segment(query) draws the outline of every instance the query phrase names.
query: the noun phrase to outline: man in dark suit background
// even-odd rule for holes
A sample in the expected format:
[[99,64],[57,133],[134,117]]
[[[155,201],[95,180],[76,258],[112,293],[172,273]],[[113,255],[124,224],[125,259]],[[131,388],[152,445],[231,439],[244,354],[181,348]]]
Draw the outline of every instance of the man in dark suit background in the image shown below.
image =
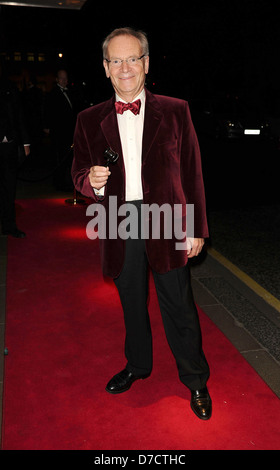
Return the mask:
[[53,89],[46,98],[44,109],[44,132],[50,136],[53,149],[55,153],[57,169],[54,179],[54,184],[57,189],[69,189],[72,187],[71,172],[71,166],[72,162],[71,155],[71,147],[73,143],[73,137],[77,113],[76,104],[73,98],[71,90],[68,86],[68,75],[66,70],[61,69],[57,71],[56,79],[56,83]]
[[[119,231],[116,237],[105,236],[100,239],[101,257],[103,273],[114,278],[122,304],[126,329],[125,352],[127,363],[125,369],[115,375],[106,386],[106,390],[111,394],[126,392],[136,380],[148,377],[152,369],[152,337],[147,306],[148,291],[147,272],[149,265],[153,274],[166,335],[176,361],[181,382],[191,390],[191,408],[199,418],[206,420],[211,417],[212,403],[206,384],[209,377],[209,367],[202,349],[199,320],[191,289],[188,259],[200,253],[208,233],[200,153],[196,135],[192,124],[187,101],[151,94],[145,87],[145,78],[149,68],[149,50],[146,34],[127,28],[121,28],[112,32],[103,43],[104,66],[106,75],[110,79],[115,92],[114,97],[79,114],[74,139],[74,158],[72,170],[73,181],[78,191],[105,207],[106,223],[110,218],[110,199],[116,197],[118,210],[124,204],[132,204],[140,218],[144,205],[156,204],[160,207],[165,203],[174,210],[176,204],[184,208],[188,204],[194,205],[194,236],[184,251],[176,249],[176,235],[167,240],[161,230],[159,238],[121,237]],[[108,146],[120,155],[115,166],[105,168],[103,154]],[[182,212],[182,224],[185,225],[185,213]]]
[[17,228],[16,219],[15,203],[18,163],[19,148],[23,147],[25,155],[28,156],[30,152],[29,139],[26,128],[22,105],[18,91],[15,85],[8,81],[0,63],[0,202],[1,216],[2,234],[9,235],[19,238],[24,238],[26,234]]
[[43,137],[43,91],[39,88],[37,84],[37,80],[35,76],[31,76],[25,88],[22,93],[22,98],[24,110],[24,114],[26,119],[28,133],[30,138],[30,142],[32,151],[32,157],[37,159],[41,157],[42,153]]

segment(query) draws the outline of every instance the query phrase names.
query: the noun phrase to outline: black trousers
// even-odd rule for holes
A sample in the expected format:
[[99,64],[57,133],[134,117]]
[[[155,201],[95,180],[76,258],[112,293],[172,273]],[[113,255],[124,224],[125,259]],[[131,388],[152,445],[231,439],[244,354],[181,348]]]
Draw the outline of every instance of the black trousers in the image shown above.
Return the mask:
[[[180,380],[185,385],[192,390],[204,388],[209,377],[209,367],[202,349],[201,332],[198,315],[193,296],[190,279],[189,266],[185,266],[160,275],[152,270],[165,332],[170,347],[176,361]],[[127,238],[126,246],[125,262],[121,274],[114,280],[118,290],[123,309],[126,332],[125,347],[125,353],[127,361],[127,369],[137,376],[142,376],[150,373],[153,366],[152,335],[147,304],[148,296],[148,275],[149,267],[145,247],[145,240]]]
[[18,148],[15,142],[10,143],[0,143],[0,202],[1,220],[2,230],[12,230],[16,228],[15,200],[16,194],[17,175],[18,157]]

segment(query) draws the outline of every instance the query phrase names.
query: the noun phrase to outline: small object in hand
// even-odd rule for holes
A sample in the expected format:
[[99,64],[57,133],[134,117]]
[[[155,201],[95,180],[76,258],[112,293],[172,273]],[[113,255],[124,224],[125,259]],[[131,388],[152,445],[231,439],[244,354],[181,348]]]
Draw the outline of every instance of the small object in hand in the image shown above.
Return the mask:
[[119,157],[118,153],[114,152],[111,148],[107,148],[104,153],[104,157],[106,160],[107,165],[108,167],[109,163],[116,163]]

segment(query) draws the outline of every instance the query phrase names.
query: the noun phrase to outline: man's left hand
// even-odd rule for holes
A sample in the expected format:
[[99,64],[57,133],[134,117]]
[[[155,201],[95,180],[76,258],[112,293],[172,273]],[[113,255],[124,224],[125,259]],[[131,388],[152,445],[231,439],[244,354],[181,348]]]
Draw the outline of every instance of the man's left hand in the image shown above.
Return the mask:
[[199,255],[204,245],[204,239],[202,238],[192,238],[191,241],[192,247],[188,249],[187,250],[187,254],[189,258],[191,258]]

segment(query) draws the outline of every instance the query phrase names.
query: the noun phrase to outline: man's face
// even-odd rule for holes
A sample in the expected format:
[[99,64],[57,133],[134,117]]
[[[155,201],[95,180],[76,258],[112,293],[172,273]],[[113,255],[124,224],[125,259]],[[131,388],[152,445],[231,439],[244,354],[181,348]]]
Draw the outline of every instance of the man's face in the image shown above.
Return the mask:
[[[107,78],[110,78],[113,87],[118,96],[124,100],[129,102],[133,101],[142,90],[145,83],[145,76],[148,72],[149,64],[149,56],[137,61],[134,65],[129,65],[127,62],[123,61],[121,65],[116,67],[104,60],[104,66]],[[139,40],[133,36],[125,35],[114,37],[109,43],[106,58],[111,61],[117,59],[140,58],[143,54]]]
[[66,72],[64,71],[59,71],[57,77],[57,82],[60,86],[64,88],[67,87],[68,81],[68,76]]

